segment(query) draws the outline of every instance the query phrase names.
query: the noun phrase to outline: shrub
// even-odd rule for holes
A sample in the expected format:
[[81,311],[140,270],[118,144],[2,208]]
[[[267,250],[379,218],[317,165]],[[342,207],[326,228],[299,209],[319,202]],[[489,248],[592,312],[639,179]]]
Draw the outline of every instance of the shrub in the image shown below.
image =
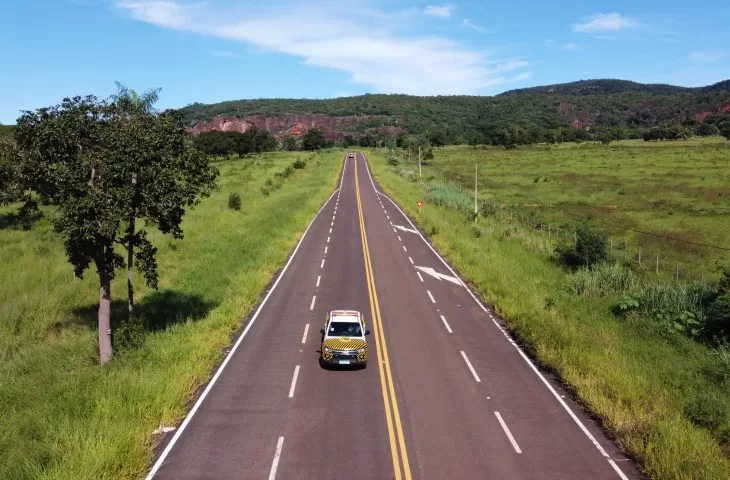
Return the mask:
[[567,266],[574,268],[582,266],[591,266],[607,260],[608,256],[606,245],[606,238],[604,234],[592,230],[586,227],[582,227],[577,231],[575,245],[572,246],[564,245],[558,247],[556,252],[563,263]]
[[584,268],[575,272],[568,277],[568,290],[575,295],[600,297],[615,294],[624,294],[634,292],[638,289],[640,284],[638,276],[630,269],[622,265],[602,263],[591,268]]
[[705,334],[709,339],[722,340],[730,340],[730,292],[726,292],[719,295],[712,303],[709,310],[705,327]]
[[302,160],[298,158],[292,165],[294,169],[302,169],[306,167],[306,161]]
[[231,209],[236,210],[240,210],[241,208],[241,198],[239,194],[237,193],[231,193],[228,198],[228,208]]
[[394,156],[390,156],[387,160],[387,163],[392,166],[396,166],[399,165],[400,162],[398,158]]

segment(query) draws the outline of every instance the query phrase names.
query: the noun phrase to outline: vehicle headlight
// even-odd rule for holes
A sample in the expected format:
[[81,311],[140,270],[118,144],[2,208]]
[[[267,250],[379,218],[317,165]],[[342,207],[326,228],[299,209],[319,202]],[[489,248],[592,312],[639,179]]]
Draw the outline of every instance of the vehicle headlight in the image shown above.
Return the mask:
[[330,353],[331,351],[331,349],[329,347],[325,346],[324,348],[324,352],[326,353]]
[[360,353],[365,353],[366,349],[366,348],[363,347],[363,348],[358,349],[357,352]]

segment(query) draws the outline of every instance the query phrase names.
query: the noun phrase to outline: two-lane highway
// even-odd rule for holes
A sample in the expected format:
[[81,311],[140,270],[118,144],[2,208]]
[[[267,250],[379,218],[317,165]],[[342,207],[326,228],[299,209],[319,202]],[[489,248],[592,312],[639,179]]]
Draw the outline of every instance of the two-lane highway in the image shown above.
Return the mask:
[[[490,308],[483,307],[395,204],[378,189],[364,157],[358,153],[354,159],[344,159],[340,186],[317,214],[283,271],[184,421],[167,442],[147,478],[196,479],[303,479],[339,477],[385,479],[493,478],[498,479],[640,478],[634,468],[591,422],[537,369],[509,337]],[[326,311],[341,308],[362,310],[371,329],[368,369],[362,370],[324,370],[317,361]]]

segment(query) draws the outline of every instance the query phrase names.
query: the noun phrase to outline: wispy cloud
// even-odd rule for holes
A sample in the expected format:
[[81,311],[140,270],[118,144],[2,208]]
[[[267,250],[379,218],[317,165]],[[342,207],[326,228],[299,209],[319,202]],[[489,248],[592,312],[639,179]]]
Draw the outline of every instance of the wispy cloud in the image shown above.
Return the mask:
[[427,6],[424,10],[424,14],[430,16],[445,18],[447,18],[451,16],[455,8],[452,4],[444,4],[442,5],[435,5]]
[[637,27],[638,23],[636,20],[622,16],[620,13],[601,13],[591,16],[582,23],[578,23],[574,25],[573,30],[577,32],[586,33],[609,32],[614,32]]
[[564,44],[562,48],[563,50],[574,51],[579,49],[580,47],[578,44],[571,42]]
[[474,23],[468,19],[464,18],[461,24],[463,27],[471,29],[478,32],[483,33],[487,32],[487,29],[481,26]]
[[135,19],[161,27],[244,42],[264,51],[283,53],[302,58],[304,64],[346,71],[354,82],[370,86],[383,93],[407,93],[421,95],[478,93],[481,89],[518,80],[526,74],[518,72],[529,65],[525,59],[496,59],[466,48],[450,40],[436,37],[410,37],[399,36],[384,29],[377,31],[371,28],[372,21],[343,7],[330,9],[308,8],[295,12],[279,10],[248,12],[239,16],[229,11],[216,11],[206,3],[186,4],[170,0],[117,0],[116,5]]
[[696,50],[691,52],[688,57],[691,62],[703,64],[709,64],[714,63],[728,57],[728,53],[723,51],[715,50],[708,50],[704,51],[700,50]]

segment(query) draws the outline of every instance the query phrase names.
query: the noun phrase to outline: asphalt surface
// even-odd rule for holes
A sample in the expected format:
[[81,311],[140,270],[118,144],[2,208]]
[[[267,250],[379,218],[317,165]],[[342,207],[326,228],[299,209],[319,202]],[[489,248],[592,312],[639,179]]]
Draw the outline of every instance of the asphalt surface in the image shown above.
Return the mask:
[[[606,479],[641,478],[635,467],[549,377],[537,370],[504,330],[495,313],[478,302],[397,207],[374,183],[364,157],[360,154],[345,160],[340,186],[312,222],[283,272],[182,424],[166,437],[148,479],[305,479],[346,477],[352,479]],[[371,330],[368,368],[363,370],[325,370],[318,363],[322,327],[327,311],[344,308],[361,310]]]

